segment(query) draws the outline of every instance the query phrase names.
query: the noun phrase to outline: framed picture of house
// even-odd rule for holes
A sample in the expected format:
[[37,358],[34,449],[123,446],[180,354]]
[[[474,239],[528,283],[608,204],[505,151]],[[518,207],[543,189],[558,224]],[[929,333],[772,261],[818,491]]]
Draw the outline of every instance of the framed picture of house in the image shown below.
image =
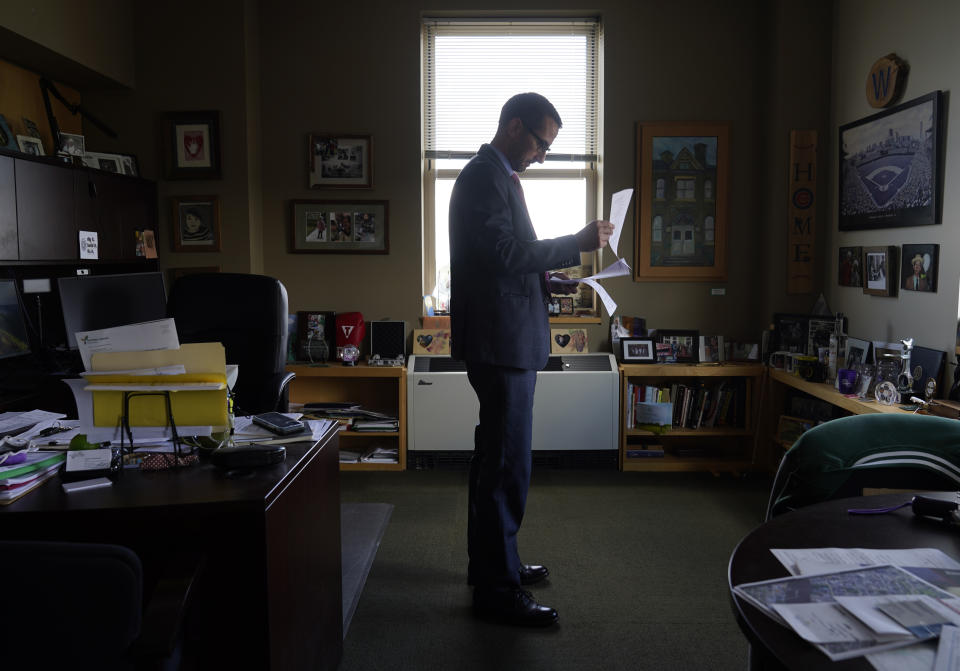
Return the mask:
[[942,95],[939,90],[839,127],[839,227],[840,231],[941,224],[941,208],[942,176],[940,172],[943,140],[941,131]]
[[684,281],[725,280],[727,275],[726,259],[728,234],[727,203],[729,150],[729,124],[722,122],[683,122],[679,123],[637,123],[637,189],[639,205],[636,210],[634,281]]

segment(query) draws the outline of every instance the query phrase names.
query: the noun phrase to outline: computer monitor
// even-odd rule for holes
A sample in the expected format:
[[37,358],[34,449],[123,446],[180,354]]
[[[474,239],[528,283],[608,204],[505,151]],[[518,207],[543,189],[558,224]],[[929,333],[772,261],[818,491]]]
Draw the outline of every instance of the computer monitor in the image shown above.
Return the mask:
[[25,323],[18,299],[15,279],[0,279],[0,360],[30,353],[30,346]]
[[77,348],[76,333],[166,318],[166,296],[162,273],[158,272],[91,276],[63,277],[58,279],[58,284],[68,344],[71,350]]

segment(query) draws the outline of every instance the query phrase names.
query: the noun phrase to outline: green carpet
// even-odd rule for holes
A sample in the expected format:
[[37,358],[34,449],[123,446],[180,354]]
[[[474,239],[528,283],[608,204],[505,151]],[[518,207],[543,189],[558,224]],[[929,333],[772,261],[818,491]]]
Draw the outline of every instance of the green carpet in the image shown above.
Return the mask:
[[383,502],[395,506],[346,637],[340,671],[451,669],[456,671],[518,669],[526,671],[676,669],[743,670],[747,663],[747,645],[733,618],[726,581],[727,559],[739,540],[761,521],[770,484],[768,477],[669,473],[622,473],[610,470],[535,469],[525,520],[519,537],[523,561],[546,564],[552,572],[549,581],[530,588],[538,600],[559,610],[559,625],[542,631],[487,624],[471,617],[471,593],[466,584],[466,508],[467,476],[465,471],[347,472],[340,475],[343,502]]

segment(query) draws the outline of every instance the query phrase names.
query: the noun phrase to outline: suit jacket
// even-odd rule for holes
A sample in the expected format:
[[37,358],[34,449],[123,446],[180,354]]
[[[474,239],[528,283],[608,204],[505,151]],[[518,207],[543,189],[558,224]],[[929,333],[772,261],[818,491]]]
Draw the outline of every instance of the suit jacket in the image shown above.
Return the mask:
[[543,273],[551,269],[580,265],[580,252],[575,237],[571,235],[538,241],[520,193],[496,151],[488,145],[483,145],[476,156],[464,167],[455,183],[450,200],[449,227],[451,270],[451,352],[454,359],[539,371],[546,365],[549,349],[548,291]]

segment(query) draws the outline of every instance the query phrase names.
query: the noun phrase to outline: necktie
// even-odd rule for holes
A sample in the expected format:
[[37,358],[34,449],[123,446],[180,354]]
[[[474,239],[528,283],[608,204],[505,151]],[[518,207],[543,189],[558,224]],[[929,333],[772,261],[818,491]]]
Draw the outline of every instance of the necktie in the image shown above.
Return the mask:
[[526,208],[526,204],[523,190],[521,184],[520,179],[518,174],[514,172],[511,176],[521,200]]
[[[523,203],[526,210],[526,204],[524,195],[519,176],[516,172],[510,174],[513,181]],[[541,279],[541,285],[544,292],[545,296],[549,297],[551,293],[549,287],[550,276],[548,271],[542,274]]]

